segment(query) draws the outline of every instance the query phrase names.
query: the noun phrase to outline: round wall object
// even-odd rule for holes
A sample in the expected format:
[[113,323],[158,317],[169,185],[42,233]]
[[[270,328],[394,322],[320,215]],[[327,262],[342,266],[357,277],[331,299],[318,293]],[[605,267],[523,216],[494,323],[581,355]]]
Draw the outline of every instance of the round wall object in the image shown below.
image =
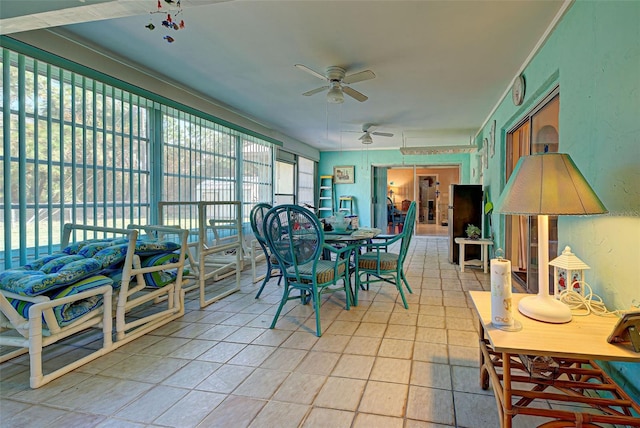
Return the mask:
[[525,83],[523,75],[519,75],[515,80],[512,87],[512,98],[514,105],[518,106],[521,105],[524,99],[525,89]]

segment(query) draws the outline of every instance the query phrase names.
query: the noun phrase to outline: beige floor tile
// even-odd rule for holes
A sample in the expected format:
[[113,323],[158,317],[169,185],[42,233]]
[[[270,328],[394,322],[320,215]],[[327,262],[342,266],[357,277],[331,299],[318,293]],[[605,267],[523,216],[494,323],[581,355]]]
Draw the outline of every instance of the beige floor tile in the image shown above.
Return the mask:
[[224,341],[228,342],[245,343],[250,343],[253,341],[263,333],[264,333],[264,329],[260,328],[248,327],[241,327],[225,338]]
[[393,324],[389,324],[384,334],[384,338],[395,339],[409,340],[413,341],[415,339],[416,327],[415,325]]
[[326,352],[341,353],[345,348],[351,336],[337,335],[332,335],[325,332],[322,337],[321,336],[312,349],[314,351]]
[[372,381],[368,381],[358,410],[365,413],[371,413],[388,416],[402,417],[405,413],[407,400],[408,385],[404,384],[391,383]]
[[[458,426],[468,428],[480,428],[493,426],[498,427],[500,424],[498,416],[496,412],[488,412],[484,410],[497,404],[493,395],[487,396],[473,394],[461,392],[454,392],[456,418]],[[540,418],[535,418],[536,421],[543,422]],[[521,417],[517,417],[516,420],[521,419]]]
[[324,384],[327,378],[326,376],[294,372],[288,376],[274,395],[273,399],[286,402],[304,404],[312,404],[318,392]]
[[447,317],[462,318],[472,318],[472,313],[470,308],[466,307],[466,305],[462,307],[457,307],[445,306],[445,312]]
[[158,386],[150,390],[115,414],[115,416],[129,420],[144,423],[150,423],[174,405],[188,393],[188,389],[177,388],[166,386]]
[[416,334],[416,342],[426,342],[442,344],[447,344],[447,330],[443,329],[436,328],[422,327],[418,327]]
[[235,396],[232,395],[228,397],[202,420],[201,427],[218,428],[239,427],[248,426],[250,423],[261,410],[267,402],[249,397]]
[[30,406],[19,412],[7,417],[3,415],[2,420],[2,427],[41,427],[49,425],[58,418],[62,417],[69,412],[68,411],[40,406]]
[[254,371],[255,368],[229,365],[224,365],[211,374],[200,383],[197,385],[197,389],[214,392],[225,393],[230,393]]
[[314,335],[303,332],[292,332],[289,337],[282,345],[283,347],[287,348],[291,348],[309,350],[315,345],[319,338]]
[[373,356],[377,355],[378,350],[380,346],[382,339],[378,338],[353,336],[348,343],[343,353],[363,355],[369,355]]
[[368,379],[372,369],[375,359],[373,356],[355,355],[343,354],[332,373],[332,376],[337,377],[344,377],[358,379]]
[[409,389],[408,403],[406,417],[410,419],[453,425],[454,421],[453,394],[451,390],[445,390],[415,386],[410,386]]
[[299,364],[295,370],[296,372],[323,375],[328,376],[332,371],[340,357],[340,354],[334,353],[319,352],[311,351],[307,355],[303,361]]
[[362,320],[363,323],[378,323],[387,324],[390,317],[391,313],[390,309],[385,311],[376,310],[372,307],[364,316]]
[[235,395],[239,395],[263,399],[267,399],[271,397],[280,386],[284,380],[288,377],[289,373],[284,371],[272,370],[258,368],[245,379],[243,383],[238,386],[233,392]]
[[206,352],[199,356],[197,359],[212,362],[225,363],[238,354],[238,353],[247,346],[244,344],[231,343],[223,342],[219,342],[211,348]]
[[493,389],[486,390],[482,390],[480,386],[479,377],[480,373],[478,368],[458,366],[452,366],[452,382],[453,390],[456,391],[471,393],[483,395],[489,395],[493,396]]
[[303,424],[303,428],[350,428],[355,414],[352,412],[321,408],[313,408]]
[[105,415],[111,415],[129,403],[136,399],[142,394],[152,388],[154,384],[105,377],[98,375],[78,384],[75,388],[68,390],[64,393],[50,398],[45,401],[47,405],[90,413]]
[[447,336],[448,344],[453,345],[469,347],[475,348],[479,348],[479,341],[478,334],[474,331],[447,330]]
[[271,427],[286,428],[297,428],[309,410],[309,406],[299,404],[283,403],[275,401],[271,401],[266,404],[251,423],[250,427],[255,428]]
[[362,322],[354,334],[354,336],[361,336],[382,338],[387,327],[387,324],[364,322]]
[[270,346],[279,346],[285,341],[289,338],[292,333],[289,331],[284,331],[272,329],[267,329],[258,337],[251,344]]
[[388,339],[386,338],[382,340],[381,345],[378,352],[378,356],[383,357],[397,358],[404,359],[411,359],[413,354],[414,340],[406,340]]
[[377,357],[375,361],[371,372],[370,379],[385,382],[401,383],[408,384],[410,378],[411,368],[411,360]]
[[452,345],[448,345],[448,351],[450,364],[458,366],[479,367],[480,363],[480,352],[479,348],[475,347],[468,347]]
[[445,320],[446,328],[448,329],[455,330],[470,331],[474,331],[477,324],[477,320],[470,318],[458,318],[446,316]]
[[417,323],[418,313],[412,313],[404,311],[394,311],[391,315],[389,320],[389,324],[396,324],[408,326],[415,326]]
[[446,364],[440,364],[418,361],[413,361],[410,383],[414,385],[442,389],[452,389],[451,370],[450,366]]
[[309,351],[297,349],[277,348],[260,366],[261,368],[285,371],[291,371],[295,369],[308,353]]
[[228,361],[229,364],[259,367],[276,349],[275,347],[255,345],[250,344],[241,350],[241,351]]
[[323,337],[327,335],[352,335],[355,331],[359,325],[359,321],[351,321],[335,320],[328,328],[323,331]]
[[353,424],[353,428],[402,428],[405,421],[401,418],[363,413],[358,413]]
[[364,380],[341,378],[333,377],[329,377],[317,396],[313,404],[315,406],[341,410],[356,411],[366,384]]
[[417,325],[421,327],[433,328],[438,329],[445,329],[445,317],[438,315],[431,315],[422,313],[418,315]]
[[214,340],[218,341],[223,340],[228,336],[240,328],[238,326],[228,325],[214,325],[197,337],[198,339],[207,340]]
[[201,340],[193,339],[195,340],[190,340],[182,346],[171,352],[166,356],[174,358],[179,358],[192,360],[205,353],[218,342],[213,341]]
[[204,361],[191,361],[172,375],[170,376],[162,382],[163,385],[186,388],[194,388],[209,376],[221,367],[221,364]]

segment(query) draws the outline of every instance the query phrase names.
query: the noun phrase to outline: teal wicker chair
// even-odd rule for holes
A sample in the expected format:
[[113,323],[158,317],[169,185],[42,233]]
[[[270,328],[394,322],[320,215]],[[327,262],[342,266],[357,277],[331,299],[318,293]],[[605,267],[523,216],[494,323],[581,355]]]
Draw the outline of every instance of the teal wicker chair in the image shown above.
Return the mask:
[[[359,288],[369,288],[369,284],[379,282],[386,282],[395,285],[400,294],[405,308],[408,309],[408,307],[402,285],[406,287],[408,291],[412,293],[404,272],[403,266],[414,230],[416,210],[416,202],[412,201],[409,207],[404,223],[403,231],[396,235],[390,236],[380,242],[373,241],[366,246],[366,251],[362,254],[356,253],[355,271],[356,281],[354,300],[353,305],[357,305]],[[399,241],[399,253],[386,252],[391,245]]]
[[[351,300],[351,291],[349,273],[349,263],[352,247],[338,249],[324,243],[324,234],[319,220],[311,211],[296,205],[281,205],[273,208],[266,213],[264,220],[264,234],[270,250],[277,258],[284,280],[283,296],[270,328],[274,328],[284,306],[289,300],[301,298],[304,303],[313,302],[316,321],[316,335],[321,337],[320,306],[320,295],[324,292],[344,291],[346,296],[346,309],[350,310]],[[323,252],[330,252],[332,260],[322,260]],[[295,289],[300,290],[300,295],[291,296],[290,292]],[[336,287],[339,281],[343,281],[341,287]]]
[[250,214],[250,223],[255,237],[266,257],[267,267],[265,277],[255,298],[258,299],[268,281],[273,277],[278,277],[278,285],[282,277],[282,276],[279,270],[277,259],[269,250],[264,233],[263,223],[265,214],[273,207],[269,204],[265,203],[260,203],[255,205]]

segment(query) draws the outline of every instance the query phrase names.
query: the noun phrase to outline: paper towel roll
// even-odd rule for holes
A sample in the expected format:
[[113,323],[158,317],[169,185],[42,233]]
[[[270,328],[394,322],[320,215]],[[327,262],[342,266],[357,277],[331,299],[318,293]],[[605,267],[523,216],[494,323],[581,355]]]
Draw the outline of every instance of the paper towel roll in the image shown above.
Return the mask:
[[497,326],[512,326],[514,322],[512,310],[512,295],[511,272],[511,261],[504,259],[492,259],[490,264],[491,268],[491,319],[493,324]]

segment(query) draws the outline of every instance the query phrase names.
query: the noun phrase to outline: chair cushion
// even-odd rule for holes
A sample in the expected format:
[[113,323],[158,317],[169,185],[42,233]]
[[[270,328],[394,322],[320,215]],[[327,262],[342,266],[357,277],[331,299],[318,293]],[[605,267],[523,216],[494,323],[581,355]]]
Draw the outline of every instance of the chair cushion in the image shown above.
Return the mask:
[[[335,261],[321,260],[317,262],[316,273],[316,279],[317,283],[325,283],[333,281],[334,277],[334,269]],[[313,262],[309,262],[298,266],[298,270],[301,275],[312,275]],[[339,275],[343,274],[345,270],[345,265],[341,264],[338,268]],[[287,269],[288,275],[295,275],[295,267],[291,267]]]
[[[143,276],[147,286],[155,288],[161,288],[175,281],[177,277],[176,269],[170,270],[162,270],[144,273]],[[180,259],[180,255],[175,253],[170,253],[168,254],[159,254],[148,257],[141,261],[141,266],[144,267],[160,266],[166,264],[178,263]]]
[[[368,252],[359,256],[358,265],[360,269],[377,270],[377,252]],[[396,270],[399,256],[398,254],[390,253],[380,252],[380,270]]]
[[[102,295],[97,295],[86,299],[70,302],[53,308],[54,314],[60,326],[63,327],[70,324],[77,319],[93,310],[102,304]],[[90,289],[112,284],[112,280],[102,275],[96,275],[84,279],[69,286],[61,290],[57,290],[48,296],[52,300],[77,294]],[[7,298],[11,304],[23,317],[28,319],[29,315],[29,309],[34,303],[15,299]]]

